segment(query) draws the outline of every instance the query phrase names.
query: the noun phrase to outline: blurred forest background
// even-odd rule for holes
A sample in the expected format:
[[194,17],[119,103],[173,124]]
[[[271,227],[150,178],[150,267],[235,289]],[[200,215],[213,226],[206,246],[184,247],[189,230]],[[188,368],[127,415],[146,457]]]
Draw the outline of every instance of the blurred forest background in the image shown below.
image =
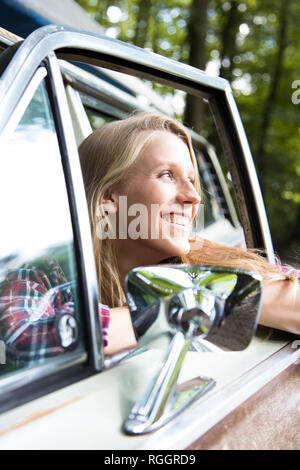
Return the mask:
[[[300,258],[300,51],[300,4],[299,0],[161,0],[76,0],[90,15],[106,29],[106,34],[119,39],[151,50],[160,54],[195,66],[213,75],[218,75],[229,80],[245,127],[257,170],[265,202],[275,249],[282,259],[292,262]],[[205,120],[204,109],[188,97],[181,118],[186,123],[202,133],[201,125]],[[158,87],[161,93],[170,92],[164,87]]]

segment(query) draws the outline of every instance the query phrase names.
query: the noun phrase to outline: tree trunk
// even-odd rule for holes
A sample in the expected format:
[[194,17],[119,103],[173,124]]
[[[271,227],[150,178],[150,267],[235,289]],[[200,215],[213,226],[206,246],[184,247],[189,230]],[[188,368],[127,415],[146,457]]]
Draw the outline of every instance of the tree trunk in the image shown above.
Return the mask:
[[256,162],[262,190],[264,193],[266,189],[266,173],[268,165],[265,164],[265,147],[267,139],[267,135],[271,124],[272,114],[283,68],[284,53],[287,45],[287,34],[288,12],[289,0],[282,0],[281,5],[281,9],[279,19],[279,24],[277,37],[278,51],[272,76],[268,95],[263,110],[259,137],[258,138],[258,143],[256,155]]
[[133,41],[135,45],[144,48],[147,40],[150,11],[151,11],[151,0],[140,0],[138,3],[138,14],[136,24],[135,35]]
[[[236,37],[239,30],[240,20],[241,15],[238,9],[239,2],[235,0],[231,0],[231,8],[228,10],[223,30],[222,29],[221,38],[222,49],[221,51],[220,58],[221,64],[219,74],[221,77],[227,79],[230,83],[232,79],[233,62],[233,58],[236,53]],[[224,66],[224,60],[228,60],[229,62],[228,66]]]
[[[187,39],[190,45],[189,60],[189,64],[203,70],[205,69],[207,59],[206,40],[208,21],[207,11],[210,0],[193,0],[191,6],[188,26]],[[204,120],[204,105],[203,100],[192,95],[188,95],[186,100],[185,115],[184,120],[186,125],[198,132],[202,131]]]

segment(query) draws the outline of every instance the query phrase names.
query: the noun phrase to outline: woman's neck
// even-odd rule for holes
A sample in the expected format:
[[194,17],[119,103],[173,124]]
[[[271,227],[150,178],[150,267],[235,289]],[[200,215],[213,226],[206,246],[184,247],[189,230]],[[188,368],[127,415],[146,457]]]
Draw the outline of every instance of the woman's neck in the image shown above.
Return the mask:
[[122,246],[122,243],[118,243],[117,248],[117,258],[118,268],[122,285],[125,286],[125,279],[129,271],[137,267],[142,266],[149,266],[158,264],[166,257],[159,253],[155,254],[151,251],[144,248],[140,251],[138,246],[134,251],[133,249],[129,250],[127,246]]

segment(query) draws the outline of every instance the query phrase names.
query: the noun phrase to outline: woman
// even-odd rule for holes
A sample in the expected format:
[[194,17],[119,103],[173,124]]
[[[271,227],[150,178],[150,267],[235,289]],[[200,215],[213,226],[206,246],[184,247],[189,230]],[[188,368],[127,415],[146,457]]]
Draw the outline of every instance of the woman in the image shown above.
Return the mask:
[[[221,246],[211,242],[191,237],[190,230],[200,202],[196,163],[189,136],[184,127],[174,120],[157,114],[141,113],[120,121],[109,123],[92,133],[81,145],[79,150],[88,203],[99,285],[99,300],[111,308],[111,321],[107,353],[113,352],[115,347],[120,348],[120,344],[125,347],[135,342],[124,292],[125,277],[129,270],[137,266],[157,264],[175,256],[180,263],[216,265],[249,269],[261,274],[264,281],[264,290],[260,324],[300,334],[300,296],[296,271],[285,272],[278,266],[272,266],[254,252]],[[124,339],[124,331],[128,332],[128,337]]]

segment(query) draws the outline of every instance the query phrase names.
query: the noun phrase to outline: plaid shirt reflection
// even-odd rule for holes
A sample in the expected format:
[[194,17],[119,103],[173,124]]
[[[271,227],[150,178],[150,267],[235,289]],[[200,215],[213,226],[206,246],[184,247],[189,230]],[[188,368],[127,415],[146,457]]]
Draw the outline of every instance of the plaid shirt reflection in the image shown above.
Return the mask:
[[[65,351],[58,343],[56,335],[56,318],[65,313],[75,315],[75,308],[72,291],[63,272],[59,266],[52,261],[48,261],[47,272],[34,266],[26,266],[8,273],[5,280],[0,284],[0,337],[6,344],[6,351],[14,360],[29,361],[39,360],[44,357],[55,356]],[[107,338],[109,319],[109,312],[108,308],[99,304],[99,316],[101,320],[104,346],[107,344]]]

